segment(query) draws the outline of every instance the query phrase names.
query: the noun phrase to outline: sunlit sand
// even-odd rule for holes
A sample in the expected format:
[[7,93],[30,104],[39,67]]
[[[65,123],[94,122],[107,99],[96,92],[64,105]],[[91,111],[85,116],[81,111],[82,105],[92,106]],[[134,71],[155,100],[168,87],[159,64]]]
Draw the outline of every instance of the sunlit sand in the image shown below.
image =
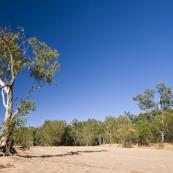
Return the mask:
[[173,167],[173,145],[169,145],[163,149],[159,149],[156,147],[150,147],[140,148],[136,147],[132,148],[122,148],[115,145],[110,146],[106,144],[105,146],[85,147],[31,147],[30,151],[18,151],[21,153],[17,156],[3,157],[0,158],[0,164],[5,165],[9,164],[12,166],[10,168],[6,168],[0,169],[0,172],[13,173],[19,172],[20,173],[40,172],[49,173],[54,173],[59,172],[66,173],[70,172],[74,173],[74,172],[78,173],[87,172],[99,173],[103,172],[108,173],[114,172],[119,173],[172,173]]

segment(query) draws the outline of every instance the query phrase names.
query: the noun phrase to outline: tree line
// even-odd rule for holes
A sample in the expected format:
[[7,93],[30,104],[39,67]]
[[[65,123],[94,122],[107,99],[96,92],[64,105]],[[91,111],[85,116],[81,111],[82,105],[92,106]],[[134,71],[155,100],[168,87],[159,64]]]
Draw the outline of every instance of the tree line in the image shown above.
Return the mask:
[[166,87],[166,85],[162,82],[156,85],[156,91],[154,90],[146,89],[143,94],[139,94],[132,99],[138,102],[138,107],[144,112],[137,114],[139,115],[134,115],[129,112],[124,112],[124,114],[117,117],[111,116],[106,116],[104,121],[100,121],[95,119],[89,119],[85,121],[79,121],[75,119],[69,124],[64,120],[52,120],[54,121],[46,120],[41,127],[21,127],[16,128],[13,136],[16,145],[20,145],[29,146],[33,145],[36,146],[91,146],[105,144],[110,144],[117,143],[121,144],[125,147],[130,147],[134,144],[143,145],[148,145],[148,146],[152,143],[158,143],[162,144],[165,142],[173,143],[173,108],[172,110],[173,102],[173,94],[170,87]]

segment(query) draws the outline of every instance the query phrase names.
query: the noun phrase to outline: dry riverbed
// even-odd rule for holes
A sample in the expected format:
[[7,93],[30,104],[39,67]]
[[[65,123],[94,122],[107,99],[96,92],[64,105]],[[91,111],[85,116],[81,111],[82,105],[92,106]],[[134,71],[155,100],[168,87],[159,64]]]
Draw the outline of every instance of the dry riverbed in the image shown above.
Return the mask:
[[173,145],[170,144],[162,149],[158,149],[157,147],[145,147],[139,148],[140,147],[129,148],[122,148],[115,145],[110,146],[108,145],[103,146],[87,147],[31,147],[30,151],[19,151],[19,156],[0,157],[0,173],[32,173],[95,173],[157,173],[173,173]]

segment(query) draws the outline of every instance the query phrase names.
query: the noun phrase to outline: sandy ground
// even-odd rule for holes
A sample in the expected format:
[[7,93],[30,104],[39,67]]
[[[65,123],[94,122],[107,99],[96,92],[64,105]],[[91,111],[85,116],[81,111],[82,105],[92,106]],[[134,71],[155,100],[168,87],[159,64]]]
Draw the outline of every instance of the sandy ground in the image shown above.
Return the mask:
[[19,151],[20,153],[18,156],[0,157],[0,165],[4,165],[9,164],[14,165],[10,168],[6,168],[0,169],[0,172],[5,173],[54,173],[115,173],[113,172],[120,173],[173,173],[173,145],[171,145],[165,149],[159,149],[151,147],[141,148],[136,147],[134,148],[125,148],[117,147],[117,145],[110,146],[106,145],[107,146],[85,147],[31,147],[30,151]]

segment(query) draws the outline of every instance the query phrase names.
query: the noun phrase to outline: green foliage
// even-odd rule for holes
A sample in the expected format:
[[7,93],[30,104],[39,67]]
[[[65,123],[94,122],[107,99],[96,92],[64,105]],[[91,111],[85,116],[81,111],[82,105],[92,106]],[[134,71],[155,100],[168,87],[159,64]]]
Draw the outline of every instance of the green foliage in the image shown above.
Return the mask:
[[[142,95],[140,94],[133,98],[134,100],[139,102],[138,106],[139,106],[140,109],[145,111],[147,115],[151,116],[150,117],[150,121],[154,130],[153,131],[155,137],[155,141],[159,141],[156,139],[160,138],[160,141],[163,143],[165,141],[165,137],[166,133],[168,130],[168,124],[166,121],[165,114],[164,116],[165,111],[166,111],[170,110],[173,105],[173,94],[170,87],[166,87],[166,85],[162,82],[156,85],[157,91],[159,94],[159,101],[158,103],[153,101],[154,97],[154,90],[150,90],[148,89],[144,91],[144,95]],[[148,120],[148,117],[145,118]],[[146,143],[148,143],[147,140]],[[158,136],[159,134],[159,138]],[[150,135],[149,136],[150,138]]]
[[89,119],[86,121],[84,121],[82,122],[75,119],[74,119],[71,124],[71,136],[73,140],[75,145],[88,145],[86,146],[93,145],[97,145],[99,144],[100,136],[101,135],[103,134],[103,124],[94,119]]
[[[7,79],[9,84],[10,80],[10,76],[12,75],[12,70],[15,75],[17,75],[22,69],[26,67],[28,60],[28,58],[24,56],[26,50],[25,47],[26,43],[25,40],[24,29],[21,27],[19,27],[17,32],[16,33],[11,31],[11,30],[10,26],[9,28],[0,28],[0,57],[1,55],[0,64],[0,77],[2,80]],[[12,68],[14,69],[11,69]]]
[[30,38],[28,41],[29,44],[32,48],[33,49],[33,53],[35,56],[33,59],[31,58],[29,69],[30,71],[30,76],[33,77],[39,82],[51,84],[56,84],[53,79],[54,75],[59,68],[60,68],[60,64],[57,61],[57,59],[59,55],[57,52],[57,50],[52,50],[46,43],[38,41],[37,38]]
[[30,109],[32,111],[33,111],[37,108],[35,106],[35,101],[30,101],[26,99],[24,100],[25,99],[21,99],[19,108],[18,109],[18,114],[20,115],[24,115],[29,114]]
[[114,143],[116,140],[116,133],[115,135],[116,129],[116,118],[112,116],[107,116],[104,121],[105,125],[105,130],[107,137],[110,137],[105,139],[107,140],[105,141],[109,141],[110,144]]
[[[150,146],[151,143],[159,143],[160,147],[162,147],[164,142],[173,142],[173,111],[171,108],[172,103],[171,98],[172,98],[171,93],[172,93],[170,88],[168,89],[162,83],[157,85],[157,90],[159,87],[159,103],[153,101],[154,99],[154,90],[146,90],[143,95],[139,95],[134,99],[139,102],[139,105],[145,112],[135,116],[129,113],[131,112],[124,112],[124,116],[120,115],[117,117],[109,116],[105,117],[105,121],[98,121],[94,119],[89,119],[86,121],[79,121],[75,119],[69,124],[67,126],[66,121],[54,120],[55,121],[46,120],[42,126],[37,128],[31,127],[27,128],[23,126],[23,122],[19,119],[15,119],[14,123],[20,127],[15,130],[15,134],[14,136],[16,144],[51,146],[57,146],[61,145],[70,146],[89,146],[98,145],[102,144],[107,143],[111,144],[116,143],[122,144],[123,147],[130,148],[134,144]],[[27,110],[34,110],[35,108],[34,102],[30,102],[26,100],[22,100],[23,107],[20,105],[22,114],[26,114],[25,108],[27,107]]]
[[165,137],[165,141],[169,142],[173,142],[173,111],[172,110],[168,110],[164,113],[165,115],[165,120],[167,127]]
[[153,90],[147,89],[145,90],[143,96],[142,94],[138,94],[135,98],[134,96],[133,99],[134,101],[138,101],[139,102],[138,107],[142,110],[146,111],[156,109],[156,104],[153,100],[155,91]]
[[72,134],[72,126],[69,124],[68,126],[67,124],[63,135],[62,136],[61,141],[61,145],[67,146],[71,146],[75,145],[74,142],[73,138],[71,134]]
[[51,145],[56,146],[61,145],[62,138],[64,133],[65,133],[66,123],[66,121],[53,120],[55,121],[46,120],[42,126],[41,126],[39,130],[40,130],[39,135],[37,134],[40,139],[40,144],[42,145],[49,146],[53,146]]
[[20,128],[15,128],[14,132],[13,137],[15,141],[15,145],[20,145],[25,147],[29,149],[30,149],[30,146],[33,146],[33,133],[32,129],[26,127],[22,127],[19,129]]
[[135,125],[133,125],[131,120],[128,117],[120,115],[116,120],[117,132],[116,130],[117,140],[118,142],[123,144],[124,147],[131,147],[131,144],[136,142],[136,134]]
[[158,93],[160,94],[159,98],[160,96],[160,103],[159,103],[161,107],[162,110],[165,110],[172,107],[173,105],[173,94],[171,90],[171,87],[166,87],[164,83],[162,82],[160,82],[160,83],[156,85],[157,90],[158,88]]
[[136,124],[138,139],[138,144],[141,145],[148,145],[152,142],[153,136],[152,132],[151,123],[144,121],[140,121]]
[[[144,145],[150,146],[149,145],[154,142],[159,144],[161,137],[159,132],[156,128],[160,129],[164,127],[159,119],[155,119],[151,121],[146,121],[148,120],[141,118],[146,114],[139,114],[140,117],[134,116],[139,119],[137,119],[136,123],[132,123],[131,119],[126,116],[121,115],[116,118],[112,116],[106,117],[104,122],[93,119],[89,119],[86,121],[79,121],[75,118],[68,126],[65,121],[55,120],[54,121],[46,120],[42,126],[37,128],[32,127],[26,128],[21,125],[17,130],[14,135],[16,143],[19,145],[24,144],[31,145],[54,146],[64,145],[67,146],[90,146],[97,145],[105,143],[117,143],[122,144],[122,146],[127,148],[132,147],[133,144]],[[164,121],[167,125],[165,131],[165,142],[173,142],[173,126],[172,128],[173,120],[173,110],[167,110],[164,115]],[[107,133],[108,131],[112,133]],[[111,141],[109,140],[111,136]]]

